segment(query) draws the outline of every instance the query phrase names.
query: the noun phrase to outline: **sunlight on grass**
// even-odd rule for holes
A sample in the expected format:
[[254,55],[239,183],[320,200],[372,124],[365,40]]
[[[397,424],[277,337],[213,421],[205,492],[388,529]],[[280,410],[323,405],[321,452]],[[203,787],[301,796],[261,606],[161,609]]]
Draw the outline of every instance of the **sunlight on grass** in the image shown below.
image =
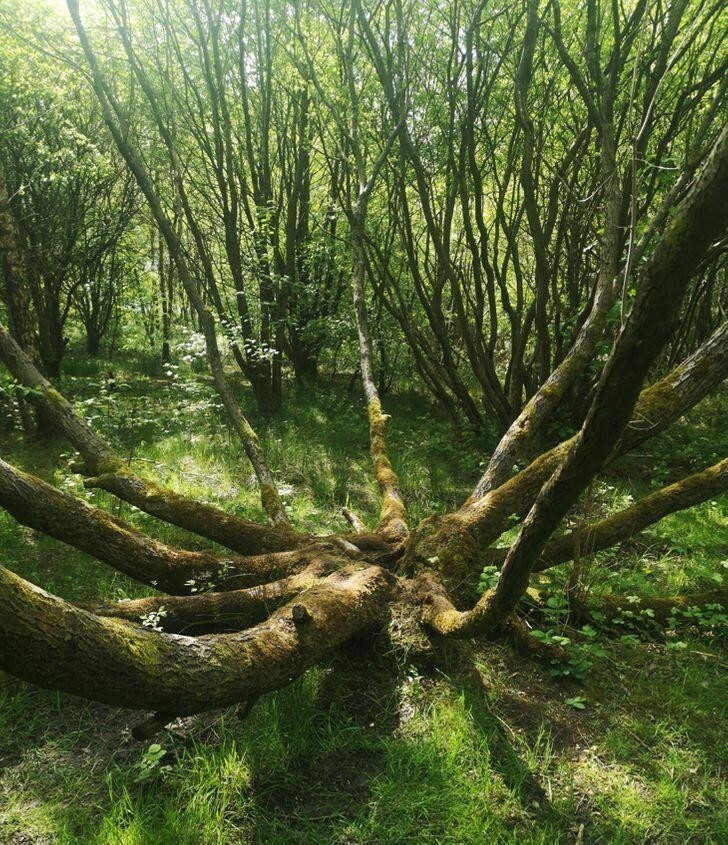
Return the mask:
[[[443,675],[426,667],[397,666],[388,656],[371,657],[369,666],[342,658],[311,671],[287,689],[263,699],[243,723],[230,712],[183,737],[164,732],[159,738],[169,770],[140,783],[140,764],[147,746],[128,741],[135,715],[25,686],[9,678],[0,681],[0,843],[19,835],[63,845],[241,845],[249,843],[501,843],[610,842],[719,842],[725,839],[727,794],[720,777],[726,704],[719,671],[725,646],[715,633],[699,639],[682,633],[686,650],[673,654],[661,644],[612,642],[583,687],[551,679],[545,668],[519,660],[507,646],[482,646],[471,656],[480,673],[477,685],[456,659]],[[321,532],[346,526],[339,509],[346,503],[372,524],[377,518],[378,497],[371,472],[364,412],[360,400],[335,394],[299,402],[294,398],[264,438],[289,515],[298,526]],[[134,428],[122,423],[135,392],[148,390],[128,376],[129,389],[104,419],[105,430],[139,470],[190,495],[256,519],[264,518],[249,467],[211,409],[202,410],[193,439],[175,418],[173,393],[157,396],[154,420]],[[594,590],[656,594],[709,588],[725,576],[728,501],[723,497],[670,517],[620,549],[598,554],[589,573]],[[474,443],[463,450],[455,436],[407,397],[391,397],[393,455],[416,516],[446,509],[464,498],[478,470]],[[18,525],[0,513],[0,550],[7,565],[40,585],[69,599],[125,598],[148,591],[88,557]],[[205,542],[155,520],[102,491],[84,491],[80,480],[66,470],[70,453],[62,440],[32,447],[13,435],[3,444],[6,458],[109,510],[167,542],[198,547]],[[650,489],[638,474],[608,477],[594,504],[604,514]],[[572,696],[584,696],[586,708],[578,712],[564,702]],[[556,571],[555,584],[569,575]]]

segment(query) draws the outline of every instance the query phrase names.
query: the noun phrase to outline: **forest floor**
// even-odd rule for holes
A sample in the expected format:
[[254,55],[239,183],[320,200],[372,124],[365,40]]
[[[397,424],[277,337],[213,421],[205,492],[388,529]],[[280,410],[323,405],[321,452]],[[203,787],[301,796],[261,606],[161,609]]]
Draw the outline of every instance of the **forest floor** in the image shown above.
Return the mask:
[[[235,845],[239,843],[666,843],[720,843],[728,841],[725,732],[728,655],[725,620],[717,613],[699,615],[666,634],[624,618],[624,634],[590,632],[590,668],[584,681],[553,677],[552,667],[526,661],[505,644],[450,647],[438,660],[410,664],[395,653],[358,644],[286,689],[261,701],[244,722],[230,712],[185,720],[147,744],[134,742],[129,731],[141,714],[89,703],[0,676],[0,843],[113,843],[119,845]],[[208,385],[174,366],[153,377],[140,376],[134,362],[115,364],[113,385],[105,367],[71,361],[63,385],[97,428],[130,456],[136,468],[195,496],[262,519],[249,469],[221,424]],[[322,532],[346,527],[339,509],[346,503],[366,519],[376,514],[377,496],[370,470],[365,414],[358,392],[325,385],[292,394],[263,438],[296,526]],[[593,591],[626,594],[665,594],[709,589],[728,578],[728,498],[723,497],[671,517],[619,548],[595,556],[584,576]],[[479,457],[492,445],[452,431],[419,396],[402,394],[385,398],[392,420],[391,451],[415,519],[463,501],[478,474]],[[602,514],[728,453],[724,398],[710,399],[641,452],[621,461],[592,490],[589,508]],[[70,599],[143,596],[145,589],[80,553],[20,526],[4,513],[0,515],[1,563],[54,593]],[[87,493],[67,469],[71,454],[64,441],[28,445],[15,433],[0,437],[2,457],[134,522],[164,540],[193,548],[201,543],[97,491]],[[538,588],[557,597],[566,574],[547,575]]]

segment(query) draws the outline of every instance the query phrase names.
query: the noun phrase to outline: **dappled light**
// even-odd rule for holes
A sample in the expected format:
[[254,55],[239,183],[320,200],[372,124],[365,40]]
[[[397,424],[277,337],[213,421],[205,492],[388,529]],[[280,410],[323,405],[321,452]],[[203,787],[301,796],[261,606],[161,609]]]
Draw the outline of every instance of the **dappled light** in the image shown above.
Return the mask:
[[724,381],[728,371],[728,139],[724,8],[701,0],[658,2],[432,0],[0,0],[0,843],[199,845],[258,843],[718,843],[725,834],[722,724],[728,624],[728,437]]

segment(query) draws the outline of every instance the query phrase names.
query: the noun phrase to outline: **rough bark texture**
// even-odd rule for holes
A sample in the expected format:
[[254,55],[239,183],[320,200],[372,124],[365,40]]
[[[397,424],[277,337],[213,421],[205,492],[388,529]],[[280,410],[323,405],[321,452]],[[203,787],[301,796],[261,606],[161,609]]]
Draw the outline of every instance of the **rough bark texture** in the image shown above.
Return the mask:
[[309,539],[305,535],[297,534],[286,525],[264,526],[228,513],[212,506],[195,502],[135,474],[75,411],[71,405],[34,366],[32,362],[5,329],[0,325],[0,358],[16,378],[27,387],[35,389],[31,399],[67,438],[83,458],[83,466],[79,469],[93,477],[87,481],[87,485],[103,488],[152,515],[245,554],[253,554],[264,551],[283,551],[298,547]]
[[[412,573],[420,561],[429,561],[440,577],[447,578],[448,588],[456,593],[462,585],[471,593],[474,581],[489,553],[489,548],[506,529],[511,516],[526,516],[542,486],[559,465],[575,442],[575,438],[571,438],[541,455],[515,476],[479,500],[468,502],[456,512],[440,517],[435,516],[425,519],[412,534],[405,559],[405,568]],[[693,407],[728,376],[728,322],[725,322],[698,350],[664,378],[642,391],[629,423],[611,457],[615,458],[632,450],[660,432]]]
[[352,294],[358,334],[361,377],[368,411],[371,453],[381,497],[380,521],[376,532],[391,543],[402,544],[407,541],[408,529],[406,508],[400,492],[399,479],[392,466],[387,449],[387,424],[390,417],[383,411],[374,376],[373,351],[368,322],[364,285],[366,274],[366,259],[364,245],[364,224],[368,192],[373,184],[372,180],[361,186],[358,204],[351,217],[354,267],[352,273]]
[[346,640],[381,623],[393,589],[392,576],[378,567],[341,570],[295,598],[295,605],[284,605],[262,624],[241,633],[192,637],[144,630],[117,619],[100,617],[50,595],[0,566],[0,668],[26,680],[117,706],[148,709],[168,715],[185,715],[253,699],[289,683]]
[[283,552],[248,556],[216,554],[208,551],[187,551],[173,548],[144,535],[119,519],[47,484],[38,478],[17,469],[0,459],[0,504],[21,523],[47,534],[98,558],[137,581],[156,587],[165,592],[184,595],[200,588],[202,583],[213,583],[220,589],[232,589],[257,584],[289,573],[307,565],[319,552]]
[[592,358],[597,343],[602,336],[609,311],[615,300],[615,285],[611,283],[605,287],[597,290],[591,312],[573,345],[563,360],[529,401],[502,437],[489,461],[488,466],[475,487],[468,502],[474,502],[503,484],[512,473],[515,462],[524,456],[525,451],[545,422],[549,419],[575,381]]
[[116,464],[109,471],[86,479],[86,486],[104,489],[121,499],[162,520],[178,526],[243,554],[254,554],[265,551],[285,551],[300,547],[309,541],[309,537],[294,531],[287,526],[264,526],[226,512],[214,506],[197,502],[133,473],[127,466]]
[[[358,145],[354,28],[357,19],[371,51],[379,51],[367,16],[359,3],[352,4],[346,61],[354,116],[351,133],[359,183],[358,208],[351,209],[354,307],[359,331],[362,378],[368,409],[372,458],[382,500],[380,523],[371,535],[350,515],[358,534],[316,539],[289,527],[259,444],[227,386],[212,321],[176,231],[172,228],[140,155],[122,128],[123,114],[97,64],[81,23],[76,0],[68,1],[110,131],[146,198],[206,337],[208,360],[219,392],[258,476],[263,504],[275,526],[262,526],[185,498],[137,476],[47,382],[9,334],[0,328],[0,356],[84,458],[88,486],[103,488],[155,516],[250,555],[246,558],[174,549],[0,461],[0,504],[22,522],[90,553],[136,579],[182,594],[214,585],[214,591],[90,607],[77,606],[50,595],[0,566],[0,667],[27,680],[114,704],[157,711],[154,722],[256,698],[287,683],[355,635],[385,627],[392,610],[399,614],[390,631],[409,617],[442,635],[458,637],[509,632],[526,651],[542,651],[513,612],[534,570],[569,558],[577,539],[569,535],[547,542],[582,491],[607,462],[650,437],[698,401],[725,375],[727,326],[722,326],[702,348],[661,382],[640,394],[645,378],[670,333],[686,287],[704,252],[728,224],[728,130],[724,130],[712,155],[639,275],[634,309],[616,343],[580,433],[536,459],[522,472],[451,514],[424,520],[410,536],[399,483],[387,453],[385,415],[376,389],[365,302],[364,210],[378,171],[396,138],[414,168],[419,196],[428,203],[428,178],[403,116],[367,180],[364,149]],[[591,74],[600,87],[591,118],[602,132],[602,170],[609,175],[597,303],[569,363],[551,386],[563,392],[600,332],[620,239],[615,219],[612,96],[599,62],[591,58]],[[679,507],[686,507],[726,487],[727,461],[658,492],[589,528],[578,533],[582,551],[610,545]],[[526,519],[518,539],[505,554],[499,583],[468,611],[458,610],[450,596],[463,597],[513,513]],[[513,453],[509,444],[525,442],[559,400],[548,388],[533,405],[496,458],[495,484]],[[537,307],[541,346],[535,351],[545,368],[550,359],[544,307],[549,294],[543,252],[537,256]],[[424,211],[437,259],[456,296],[458,281],[430,205]],[[534,204],[537,192],[528,167],[522,169],[522,186]],[[723,593],[680,599],[686,606],[726,598]],[[525,133],[529,133],[523,79],[520,108]],[[538,208],[529,211],[533,231],[539,234]],[[401,571],[399,579],[386,569],[397,565]],[[388,95],[394,113],[400,102]]]

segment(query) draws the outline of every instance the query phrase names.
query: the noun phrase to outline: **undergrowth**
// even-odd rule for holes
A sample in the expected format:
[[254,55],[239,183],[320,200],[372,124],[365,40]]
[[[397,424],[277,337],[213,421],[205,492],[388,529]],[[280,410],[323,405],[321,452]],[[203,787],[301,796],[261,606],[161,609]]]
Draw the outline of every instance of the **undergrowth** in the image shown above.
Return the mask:
[[[128,735],[139,716],[22,684],[7,676],[0,681],[0,842],[137,845],[233,845],[247,843],[719,843],[728,840],[722,726],[725,715],[725,611],[716,607],[685,611],[658,631],[647,614],[572,625],[564,611],[569,567],[558,567],[539,579],[529,620],[537,636],[567,647],[571,658],[564,666],[523,660],[507,645],[448,646],[437,665],[399,665],[395,655],[360,644],[258,704],[244,722],[228,712],[184,721],[144,745]],[[201,499],[258,519],[263,517],[250,473],[224,423],[206,379],[190,379],[194,361],[139,377],[132,367],[70,366],[63,388],[136,468]],[[264,442],[291,517],[299,527],[320,533],[345,526],[339,510],[347,504],[373,525],[377,509],[362,399],[343,381],[289,394],[280,416],[263,431]],[[726,578],[728,511],[725,496],[671,517],[629,541],[591,558],[582,576],[593,593],[652,595],[710,589]],[[415,519],[458,505],[467,494],[492,443],[453,430],[419,396],[387,396],[393,458]],[[592,515],[604,514],[728,452],[719,399],[711,399],[648,446],[650,451],[626,457],[599,481],[585,505]],[[44,588],[73,600],[135,597],[148,591],[90,558],[0,516],[2,562]],[[4,436],[1,449],[8,460],[108,509],[168,542],[194,547],[203,541],[155,521],[102,491],[86,491],[67,467],[73,456],[64,441],[28,443],[13,433]],[[496,572],[487,570],[482,585],[492,585]]]

